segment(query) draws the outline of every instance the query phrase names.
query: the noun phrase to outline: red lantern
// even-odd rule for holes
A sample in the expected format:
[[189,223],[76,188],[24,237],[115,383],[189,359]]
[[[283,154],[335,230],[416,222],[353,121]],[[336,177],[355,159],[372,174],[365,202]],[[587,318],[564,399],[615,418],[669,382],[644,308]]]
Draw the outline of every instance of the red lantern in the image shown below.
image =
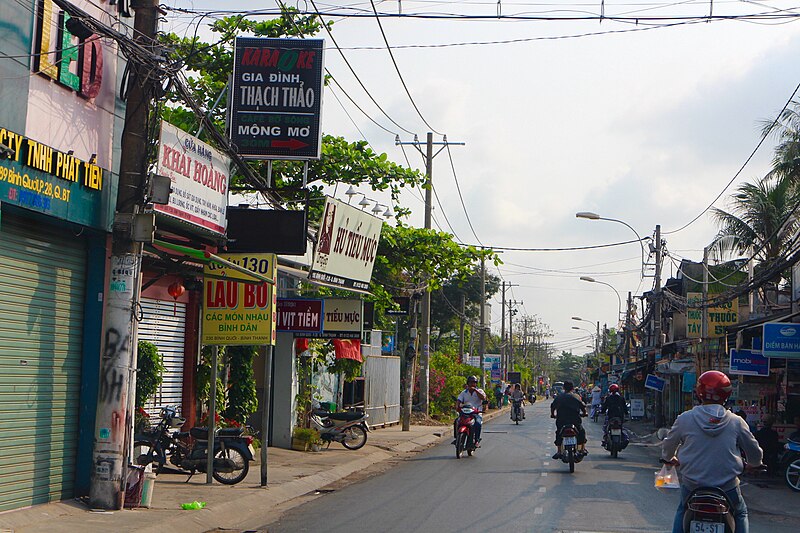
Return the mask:
[[[185,292],[185,288],[181,281],[176,281],[168,286],[167,292],[170,294],[177,303],[177,299]],[[174,317],[176,314],[177,308],[177,304],[175,304],[174,309]]]

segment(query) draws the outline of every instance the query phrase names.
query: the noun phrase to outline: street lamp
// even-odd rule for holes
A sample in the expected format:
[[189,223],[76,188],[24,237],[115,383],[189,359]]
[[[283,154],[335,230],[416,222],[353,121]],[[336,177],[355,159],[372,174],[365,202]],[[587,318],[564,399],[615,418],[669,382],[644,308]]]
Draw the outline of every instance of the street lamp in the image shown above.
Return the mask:
[[580,280],[592,283],[597,283],[602,284],[611,288],[615,293],[618,299],[618,321],[622,315],[622,311],[621,310],[622,306],[621,301],[621,297],[618,291],[610,284],[606,282],[601,281],[589,276],[581,276]]
[[633,227],[624,221],[617,219],[602,217],[598,214],[593,212],[576,212],[576,218],[581,218],[591,220],[602,220],[616,222],[628,227],[636,236],[640,245],[642,256],[642,277],[644,277],[645,259],[645,250],[643,244],[643,239]]
[[[599,321],[596,322],[596,324],[593,322],[576,316],[572,316],[571,319],[573,320],[586,322],[591,324],[596,327],[595,342],[596,346],[595,347],[595,352],[596,356],[599,356],[600,346],[600,338]],[[572,329],[583,329],[573,326]]]

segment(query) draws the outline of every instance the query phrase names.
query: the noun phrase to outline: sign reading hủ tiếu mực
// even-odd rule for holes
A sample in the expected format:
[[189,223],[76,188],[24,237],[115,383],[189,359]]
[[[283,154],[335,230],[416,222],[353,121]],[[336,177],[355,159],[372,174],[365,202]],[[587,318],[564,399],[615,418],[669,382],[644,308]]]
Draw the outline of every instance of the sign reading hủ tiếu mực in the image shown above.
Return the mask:
[[368,291],[383,223],[380,219],[333,198],[327,196],[319,231],[311,268],[308,278],[314,280],[345,288],[353,288]]
[[239,154],[246,158],[263,159],[319,159],[321,155],[321,108],[323,84],[323,39],[259,38],[237,37],[235,41],[233,80],[230,96],[232,102],[230,136]]
[[[208,345],[261,345],[274,344],[276,337],[276,292],[273,286],[262,282],[248,283],[237,281],[247,279],[245,274],[218,264],[211,263],[204,266],[204,274],[228,278],[223,280],[204,276],[203,314],[202,327],[202,343]],[[277,258],[276,254],[219,254],[222,258],[261,275],[275,280],[277,271],[276,264]]]
[[167,205],[155,205],[156,211],[206,229],[219,234],[225,234],[226,222],[227,195],[230,176],[230,159],[214,148],[195,137],[166,122],[162,121],[157,166],[157,173],[170,178],[172,183],[172,191]]

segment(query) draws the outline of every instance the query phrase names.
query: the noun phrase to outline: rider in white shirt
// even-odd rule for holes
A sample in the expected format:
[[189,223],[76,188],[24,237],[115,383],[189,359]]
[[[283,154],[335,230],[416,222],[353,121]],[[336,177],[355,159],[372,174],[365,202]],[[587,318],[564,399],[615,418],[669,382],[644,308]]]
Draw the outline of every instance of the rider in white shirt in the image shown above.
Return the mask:
[[467,386],[459,395],[457,399],[456,407],[459,411],[462,405],[471,405],[476,411],[473,415],[475,420],[474,431],[474,437],[477,447],[480,443],[482,423],[482,416],[483,406],[488,400],[487,394],[481,389],[477,387],[478,381],[477,376],[470,376],[467,381]]

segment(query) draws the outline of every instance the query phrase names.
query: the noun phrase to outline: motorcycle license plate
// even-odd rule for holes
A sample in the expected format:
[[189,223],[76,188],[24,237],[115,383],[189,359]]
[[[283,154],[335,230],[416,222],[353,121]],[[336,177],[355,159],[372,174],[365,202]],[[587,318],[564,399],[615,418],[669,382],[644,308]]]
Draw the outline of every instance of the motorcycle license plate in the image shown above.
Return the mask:
[[577,443],[577,438],[573,436],[566,436],[568,437],[564,437],[563,442],[564,445],[576,445]]
[[616,436],[621,436],[622,432],[620,429],[611,429],[611,435]]
[[690,533],[725,533],[725,524],[717,522],[709,522],[691,521],[689,529]]

